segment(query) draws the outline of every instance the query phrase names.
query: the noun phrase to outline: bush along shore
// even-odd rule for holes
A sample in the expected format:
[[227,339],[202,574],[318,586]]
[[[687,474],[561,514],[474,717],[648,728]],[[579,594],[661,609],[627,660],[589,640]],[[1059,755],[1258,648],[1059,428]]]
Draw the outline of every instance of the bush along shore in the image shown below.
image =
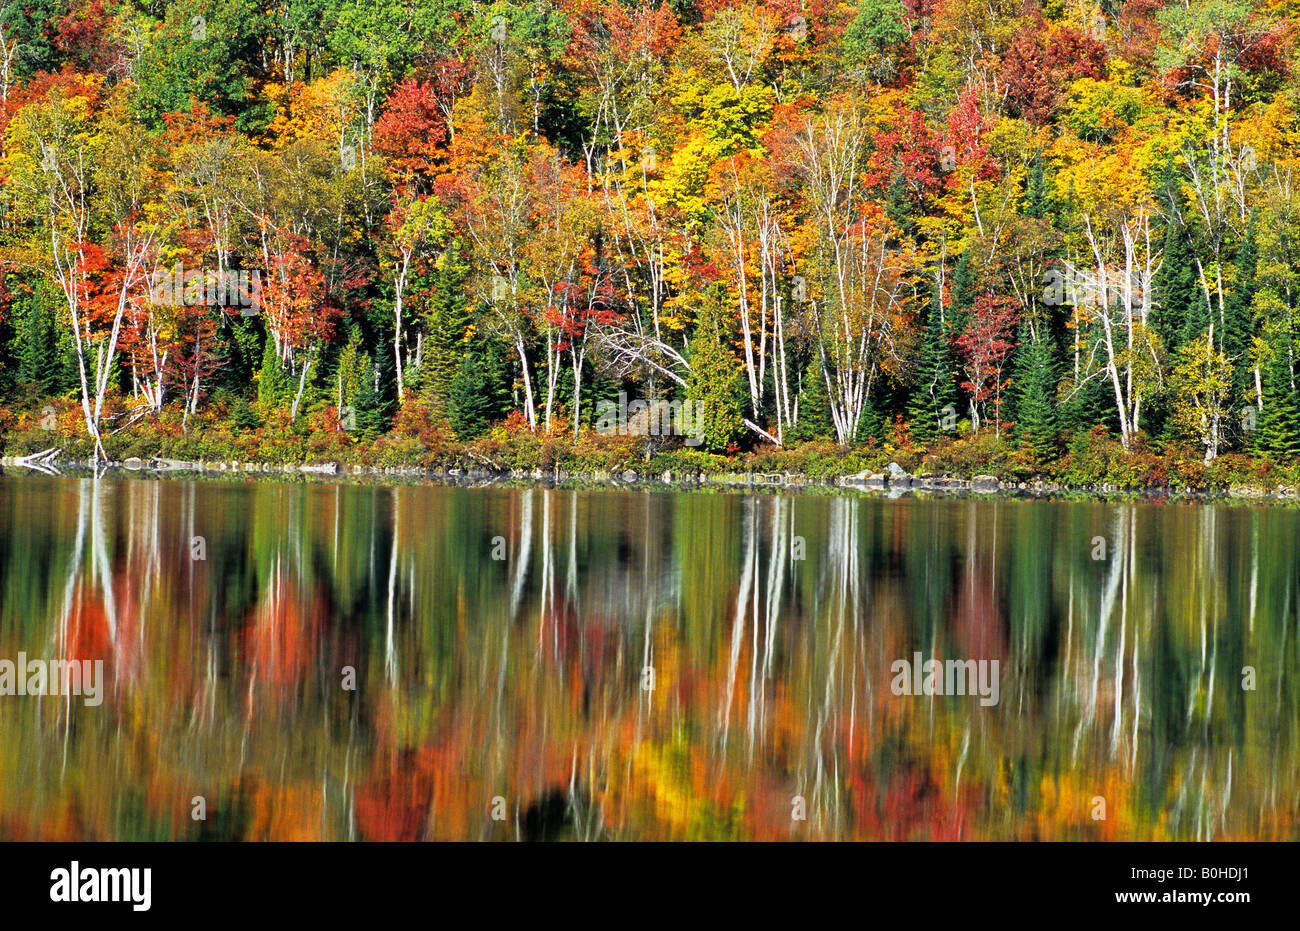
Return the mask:
[[1032,495],[1099,494],[1294,499],[1300,486],[1300,464],[1260,455],[1225,453],[1206,464],[1193,447],[1154,444],[1142,437],[1128,448],[1101,426],[1063,439],[1048,457],[1008,432],[959,430],[926,444],[915,441],[902,421],[846,448],[822,438],[780,446],[765,444],[716,455],[673,436],[607,435],[562,423],[549,434],[529,430],[517,416],[508,417],[474,439],[460,440],[417,401],[403,405],[390,431],[368,437],[344,428],[333,409],[325,408],[293,424],[274,421],[243,425],[218,408],[182,420],[170,410],[155,420],[140,420],[102,438],[106,456],[94,463],[94,444],[78,425],[77,409],[66,402],[50,423],[48,402],[23,413],[0,408],[0,465],[48,472],[97,466],[135,473],[284,474],[411,477],[447,481],[511,480],[533,482],[748,486],[834,486],[886,491],[1013,493]]

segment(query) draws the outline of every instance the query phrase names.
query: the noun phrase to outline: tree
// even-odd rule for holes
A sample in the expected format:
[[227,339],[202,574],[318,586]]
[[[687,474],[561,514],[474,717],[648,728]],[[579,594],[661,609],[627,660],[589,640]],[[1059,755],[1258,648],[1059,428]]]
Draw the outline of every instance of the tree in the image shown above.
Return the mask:
[[970,393],[970,411],[974,430],[978,432],[981,422],[981,413],[987,402],[993,401],[995,429],[1000,436],[1002,413],[1003,392],[1007,385],[1004,375],[1004,363],[1016,343],[1009,339],[1019,319],[1019,309],[1012,299],[986,293],[976,300],[971,318],[965,329],[956,339],[956,345],[965,361],[964,368],[967,377],[961,386]]
[[1205,464],[1211,462],[1218,454],[1223,441],[1225,420],[1228,414],[1233,370],[1233,365],[1222,350],[1216,349],[1208,334],[1188,343],[1179,350],[1170,376],[1174,402],[1172,417],[1175,427],[1205,447]]
[[834,438],[834,428],[831,421],[829,405],[826,393],[826,381],[818,360],[813,359],[807,367],[802,378],[802,388],[798,397],[798,419],[789,433],[789,438],[796,442],[802,442]]
[[1253,439],[1256,449],[1281,461],[1291,461],[1300,456],[1300,395],[1296,390],[1286,353],[1274,352],[1272,361],[1265,369],[1263,377],[1263,398],[1259,411]]
[[717,453],[727,452],[735,445],[743,430],[743,423],[739,361],[727,343],[721,316],[726,299],[726,288],[719,283],[712,286],[701,313],[695,336],[690,345],[690,372],[686,387],[686,398],[698,405],[697,422],[700,426],[704,449]]
[[133,295],[145,286],[145,269],[160,226],[147,208],[156,194],[148,139],[125,119],[118,99],[101,108],[96,87],[53,86],[44,98],[25,105],[7,127],[8,154],[2,165],[16,203],[31,220],[24,243],[6,254],[7,264],[42,273],[61,287],[67,307],[86,431],[93,441],[95,461],[105,457],[101,429],[105,401],[112,382],[125,315]]
[[942,296],[941,285],[936,281],[935,291],[922,340],[916,371],[916,383],[909,400],[907,409],[912,435],[922,442],[931,441],[941,428],[946,409],[951,407],[954,414],[957,397],[953,374],[956,368],[952,350],[952,337],[943,319]]
[[1052,341],[1041,327],[1036,338],[1023,339],[1016,360],[1016,424],[1017,433],[1025,439],[1040,463],[1050,460],[1055,453],[1058,422],[1055,397],[1057,374]]
[[450,388],[449,420],[456,437],[463,441],[472,439],[482,434],[490,424],[504,415],[510,408],[510,398],[505,388],[507,364],[499,343],[474,331],[469,336],[465,353]]
[[887,83],[896,78],[909,35],[904,19],[905,15],[903,4],[897,0],[863,0],[843,36],[843,63],[850,72],[864,74],[879,83]]
[[433,263],[427,309],[425,313],[428,338],[425,348],[423,398],[436,418],[448,418],[451,402],[452,384],[460,369],[465,350],[465,336],[469,321],[463,285],[469,273],[469,266],[461,260],[459,245],[454,239],[448,247]]

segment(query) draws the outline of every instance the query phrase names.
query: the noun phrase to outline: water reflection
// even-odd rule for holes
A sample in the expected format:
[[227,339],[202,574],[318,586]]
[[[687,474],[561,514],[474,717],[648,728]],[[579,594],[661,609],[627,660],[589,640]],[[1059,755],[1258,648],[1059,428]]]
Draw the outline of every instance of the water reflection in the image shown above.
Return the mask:
[[[104,660],[105,701],[94,708],[69,695],[0,698],[0,839],[1295,839],[1300,786],[1296,614],[1300,512],[1282,508],[855,497],[67,478],[0,478],[0,659]],[[914,658],[999,662],[999,702],[985,708],[976,695],[895,695],[890,665]]]

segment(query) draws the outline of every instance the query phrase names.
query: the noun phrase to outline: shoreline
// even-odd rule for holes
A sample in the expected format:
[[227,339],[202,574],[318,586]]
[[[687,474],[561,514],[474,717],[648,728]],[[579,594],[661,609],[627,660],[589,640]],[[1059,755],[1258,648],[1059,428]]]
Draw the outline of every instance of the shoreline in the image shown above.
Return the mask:
[[889,472],[820,477],[799,473],[638,471],[633,469],[572,472],[563,470],[361,465],[336,461],[297,464],[245,461],[204,461],[132,457],[95,464],[88,460],[49,459],[33,462],[31,457],[0,456],[0,474],[60,475],[85,473],[143,477],[283,477],[335,479],[378,479],[380,483],[403,484],[407,481],[470,487],[519,487],[693,490],[705,489],[791,493],[807,491],[838,493],[869,492],[893,498],[913,494],[961,497],[976,496],[1049,500],[1087,498],[1106,500],[1144,499],[1231,503],[1300,501],[1300,488],[1281,484],[1272,489],[1254,485],[1233,485],[1226,488],[1202,489],[1172,486],[1123,487],[1106,483],[1072,485],[1040,479],[1018,482],[1001,480],[992,475],[963,476],[907,473],[891,461]]

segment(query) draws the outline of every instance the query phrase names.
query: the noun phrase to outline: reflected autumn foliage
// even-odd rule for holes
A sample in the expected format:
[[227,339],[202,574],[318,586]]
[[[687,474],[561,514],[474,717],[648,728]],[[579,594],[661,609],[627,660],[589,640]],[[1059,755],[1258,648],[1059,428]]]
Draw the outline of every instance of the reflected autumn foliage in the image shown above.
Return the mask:
[[[101,707],[59,697],[0,697],[0,839],[493,840],[538,839],[968,840],[1296,839],[1300,690],[1296,682],[1300,511],[1278,507],[1213,506],[370,485],[7,477],[0,480],[1,655],[104,660],[106,687]],[[914,656],[999,661],[1000,701],[985,708],[975,696],[895,696],[891,663]],[[1108,559],[1094,560],[1094,537],[1106,538]]]

